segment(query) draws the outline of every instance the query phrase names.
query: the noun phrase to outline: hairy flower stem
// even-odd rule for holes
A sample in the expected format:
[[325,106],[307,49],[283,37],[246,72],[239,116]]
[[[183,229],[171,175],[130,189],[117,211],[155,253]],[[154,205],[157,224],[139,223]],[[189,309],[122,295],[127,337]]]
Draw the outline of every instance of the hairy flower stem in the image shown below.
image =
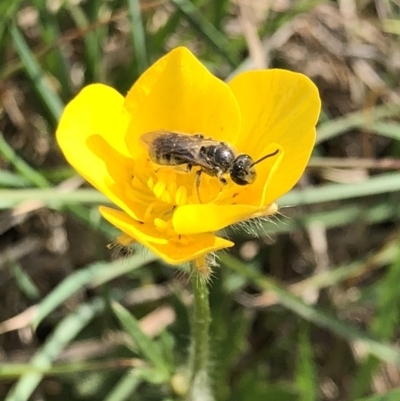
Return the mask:
[[211,318],[210,314],[208,288],[206,279],[199,274],[193,274],[191,278],[193,292],[194,298],[191,325],[192,329],[191,338],[191,343],[189,388],[186,401],[213,401],[208,373],[209,361],[209,330]]

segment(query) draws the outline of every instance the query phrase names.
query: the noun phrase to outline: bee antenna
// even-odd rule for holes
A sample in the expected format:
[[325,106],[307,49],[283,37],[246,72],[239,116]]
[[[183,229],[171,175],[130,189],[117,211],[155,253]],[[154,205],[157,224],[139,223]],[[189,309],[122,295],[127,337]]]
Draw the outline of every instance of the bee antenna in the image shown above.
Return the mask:
[[266,159],[271,157],[274,156],[279,153],[279,149],[277,149],[277,150],[261,158],[253,163],[252,163],[250,167],[252,167],[257,164],[265,160]]

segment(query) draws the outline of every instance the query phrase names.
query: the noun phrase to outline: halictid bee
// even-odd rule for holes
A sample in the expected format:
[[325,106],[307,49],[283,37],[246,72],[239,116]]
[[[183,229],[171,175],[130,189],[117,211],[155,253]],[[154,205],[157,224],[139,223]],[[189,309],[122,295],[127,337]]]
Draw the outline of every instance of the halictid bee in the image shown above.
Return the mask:
[[246,154],[241,154],[237,155],[229,144],[206,138],[201,134],[188,135],[176,132],[164,131],[155,131],[143,134],[141,137],[144,143],[148,145],[148,153],[151,161],[156,164],[168,166],[175,166],[187,164],[189,172],[192,167],[200,167],[196,180],[198,189],[201,172],[213,176],[218,177],[222,183],[226,184],[227,182],[223,175],[228,174],[234,183],[241,186],[251,184],[256,180],[256,171],[254,166],[264,160],[277,154],[279,149],[265,156],[254,162],[252,158]]

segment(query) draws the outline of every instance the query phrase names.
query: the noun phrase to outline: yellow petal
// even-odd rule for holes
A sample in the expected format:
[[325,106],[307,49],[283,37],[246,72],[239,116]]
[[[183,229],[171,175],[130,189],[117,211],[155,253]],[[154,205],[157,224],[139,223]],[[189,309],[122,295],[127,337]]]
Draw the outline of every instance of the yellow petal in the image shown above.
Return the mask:
[[170,241],[167,245],[155,244],[150,243],[146,245],[148,248],[166,262],[173,265],[180,264],[191,261],[209,253],[228,247],[232,247],[234,243],[210,233],[206,233],[193,236],[191,242],[187,244],[182,244]]
[[[268,152],[269,145],[274,142],[283,147],[284,155],[277,170],[268,182],[268,188],[264,188],[259,200],[259,204],[269,204],[291,189],[302,175],[310,156],[315,140],[315,127],[320,111],[320,101],[318,90],[309,78],[301,74],[283,70],[248,71],[235,77],[229,84],[238,102],[242,118],[242,128],[237,146],[240,151],[249,154],[256,160]],[[263,161],[257,167],[259,172],[263,167]]]
[[173,226],[176,232],[183,235],[187,235],[211,232],[215,232],[233,224],[255,217],[259,217],[269,215],[276,212],[276,205],[272,209],[269,207],[261,208],[248,205],[226,205],[204,204],[192,204],[178,207],[175,211],[172,220]]
[[99,209],[103,217],[130,237],[134,238],[140,243],[148,248],[166,262],[172,264],[179,264],[193,260],[202,255],[224,248],[234,246],[232,242],[208,233],[194,236],[186,243],[180,243],[172,240],[164,233],[158,232],[155,227],[148,224],[142,224],[131,218],[124,212],[105,207],[100,207]]
[[133,219],[129,215],[122,211],[102,206],[100,206],[99,210],[103,217],[113,225],[129,236],[135,239],[139,242],[147,246],[148,242],[163,244],[168,244],[168,237],[163,233],[157,230],[154,225],[146,224]]
[[[234,199],[236,204],[252,205],[256,207],[263,207],[263,205],[272,203],[276,198],[271,199],[271,197],[264,195],[266,188],[269,192],[269,183],[274,177],[277,171],[279,171],[281,163],[284,158],[284,151],[281,146],[275,143],[270,143],[263,153],[265,155],[272,154],[277,151],[279,153],[261,162],[260,165],[256,165],[257,178],[253,184],[240,187],[234,187],[230,189],[231,194]],[[264,200],[268,198],[268,202]]]
[[67,105],[62,115],[56,134],[57,140],[68,162],[87,180],[95,187],[102,192],[116,204],[135,217],[132,211],[133,202],[126,197],[123,185],[131,180],[132,162],[125,143],[125,135],[130,117],[123,107],[124,99],[119,93],[112,88],[101,84],[94,84],[86,87]]
[[128,147],[134,159],[139,158],[143,151],[139,144],[139,138],[143,133],[161,130],[176,131],[186,133],[201,133],[213,139],[235,143],[240,127],[240,115],[236,100],[226,84],[211,74],[195,57],[188,49],[181,47],[173,50],[154,64],[141,76],[128,93],[125,104],[132,116],[132,121],[129,127],[127,139]]

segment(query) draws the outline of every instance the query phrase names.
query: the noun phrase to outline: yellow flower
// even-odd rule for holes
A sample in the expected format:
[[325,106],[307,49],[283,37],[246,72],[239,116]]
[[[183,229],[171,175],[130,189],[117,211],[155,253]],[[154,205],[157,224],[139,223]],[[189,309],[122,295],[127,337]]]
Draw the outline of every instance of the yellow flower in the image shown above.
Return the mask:
[[[273,214],[278,209],[274,202],[293,187],[302,174],[309,159],[315,140],[315,127],[321,107],[317,88],[308,78],[300,74],[282,70],[250,71],[240,74],[227,84],[212,75],[186,48],[180,47],[173,50],[150,67],[137,81],[125,97],[107,85],[93,84],[83,89],[66,107],[57,130],[57,140],[67,160],[80,174],[118,206],[120,210],[100,206],[100,214],[124,233],[118,240],[124,245],[137,240],[170,264],[178,264],[192,260],[202,260],[207,253],[232,246],[232,242],[214,234],[232,224],[256,217]],[[144,133],[163,131],[183,133],[188,135],[201,134],[206,138],[228,143],[239,153],[249,154],[255,161],[278,150],[276,155],[270,157],[256,165],[257,177],[252,185],[238,186],[226,175],[226,186],[217,178],[202,172],[199,185],[196,184],[196,165],[190,172],[183,166],[162,166],[149,160],[149,148],[140,140]]]

